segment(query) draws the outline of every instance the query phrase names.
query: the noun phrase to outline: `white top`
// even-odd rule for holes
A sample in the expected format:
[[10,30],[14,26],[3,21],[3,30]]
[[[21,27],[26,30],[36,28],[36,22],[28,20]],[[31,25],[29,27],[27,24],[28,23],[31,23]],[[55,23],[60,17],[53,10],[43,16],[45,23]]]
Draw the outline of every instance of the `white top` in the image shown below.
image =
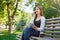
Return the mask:
[[[43,31],[44,30],[45,22],[45,17],[43,16],[40,17],[41,21],[40,28],[37,28],[38,31]],[[29,23],[33,23],[34,25],[34,17],[32,17]]]

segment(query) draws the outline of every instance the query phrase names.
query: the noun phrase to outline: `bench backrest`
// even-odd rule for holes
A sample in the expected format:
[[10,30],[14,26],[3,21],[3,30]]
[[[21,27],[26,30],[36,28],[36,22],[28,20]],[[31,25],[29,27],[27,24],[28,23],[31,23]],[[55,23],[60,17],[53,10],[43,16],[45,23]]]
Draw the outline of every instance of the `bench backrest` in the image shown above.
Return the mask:
[[54,37],[60,37],[60,17],[56,17],[58,18],[54,18],[46,19],[46,24],[44,32],[46,36],[49,36],[53,38]]

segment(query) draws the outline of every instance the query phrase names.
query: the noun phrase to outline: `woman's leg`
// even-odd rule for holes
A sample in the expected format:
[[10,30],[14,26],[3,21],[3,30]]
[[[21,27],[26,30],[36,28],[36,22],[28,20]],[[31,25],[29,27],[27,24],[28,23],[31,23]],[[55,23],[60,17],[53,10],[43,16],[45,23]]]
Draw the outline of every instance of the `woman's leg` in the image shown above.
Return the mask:
[[34,36],[39,37],[40,31],[32,29],[31,32],[31,36]]
[[29,40],[30,34],[30,28],[26,28],[23,33],[22,38],[22,40]]
[[23,33],[22,38],[22,40],[29,40],[30,36],[34,36],[39,37],[40,32],[31,28],[26,28]]
[[[39,37],[40,31],[39,31],[32,29],[31,32],[31,36]],[[36,40],[35,38],[34,40]]]

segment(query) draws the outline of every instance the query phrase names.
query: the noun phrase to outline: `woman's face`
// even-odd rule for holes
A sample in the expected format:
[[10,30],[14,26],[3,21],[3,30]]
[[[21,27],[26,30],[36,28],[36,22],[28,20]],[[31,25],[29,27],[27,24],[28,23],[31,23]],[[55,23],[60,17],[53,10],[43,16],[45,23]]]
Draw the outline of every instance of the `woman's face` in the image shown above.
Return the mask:
[[37,6],[35,10],[36,14],[40,15],[40,10]]

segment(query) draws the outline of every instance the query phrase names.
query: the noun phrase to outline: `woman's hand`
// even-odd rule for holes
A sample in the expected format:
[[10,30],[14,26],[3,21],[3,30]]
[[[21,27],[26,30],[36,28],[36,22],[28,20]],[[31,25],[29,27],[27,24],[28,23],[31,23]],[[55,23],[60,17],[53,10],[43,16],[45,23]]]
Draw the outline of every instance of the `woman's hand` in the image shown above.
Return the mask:
[[32,28],[36,30],[37,30],[37,27],[34,25]]

